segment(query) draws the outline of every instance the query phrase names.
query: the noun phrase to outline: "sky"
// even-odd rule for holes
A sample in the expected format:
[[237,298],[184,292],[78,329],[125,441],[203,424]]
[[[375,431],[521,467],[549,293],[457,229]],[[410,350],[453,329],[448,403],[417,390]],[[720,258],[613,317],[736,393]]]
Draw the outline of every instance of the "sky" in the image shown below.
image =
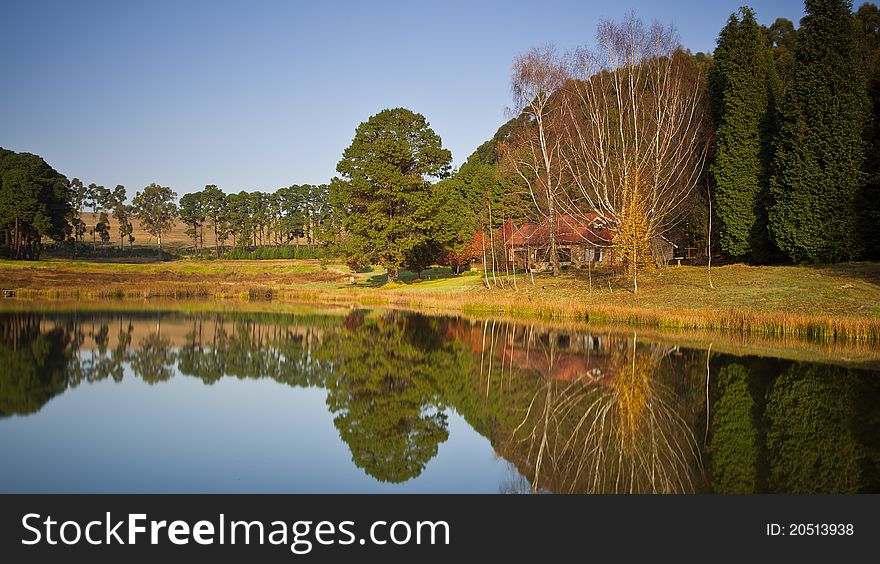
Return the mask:
[[[180,195],[215,183],[227,192],[274,189],[293,184],[328,182],[357,125],[385,108],[404,107],[425,115],[458,166],[507,119],[510,102],[509,78],[513,57],[548,41],[562,50],[592,44],[599,19],[620,19],[631,10],[647,22],[657,20],[677,27],[683,46],[694,52],[713,50],[719,30],[744,0],[484,1],[343,2],[339,1],[160,1],[122,2],[1,0],[0,15],[0,147],[38,154],[65,176],[110,187],[125,184],[130,196],[153,181],[171,187]],[[802,0],[754,0],[749,3],[764,25],[783,16],[797,23],[804,13]]]

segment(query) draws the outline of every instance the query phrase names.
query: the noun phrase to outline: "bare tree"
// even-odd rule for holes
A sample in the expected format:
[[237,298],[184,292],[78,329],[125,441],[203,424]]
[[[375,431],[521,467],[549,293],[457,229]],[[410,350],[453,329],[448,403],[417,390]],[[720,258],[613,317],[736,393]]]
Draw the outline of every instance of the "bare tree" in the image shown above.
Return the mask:
[[554,275],[558,275],[560,270],[556,241],[556,229],[559,211],[557,201],[562,190],[565,170],[562,155],[562,106],[553,95],[563,87],[568,77],[566,63],[551,44],[534,48],[514,60],[511,81],[511,87],[514,103],[513,113],[524,115],[527,119],[523,126],[517,129],[510,140],[501,147],[505,165],[510,168],[525,186],[538,214],[546,220],[549,226],[550,261]]
[[708,239],[707,244],[707,254],[708,258],[707,269],[709,287],[714,290],[715,288],[711,276],[712,250],[712,241],[711,237],[712,233],[712,195],[709,189],[708,181],[707,183],[708,218],[708,228],[707,235]]
[[627,244],[618,249],[630,269],[636,291],[638,269],[652,264],[651,242],[677,225],[685,210],[684,202],[690,197],[702,173],[707,148],[704,105],[701,99],[701,81],[687,64],[686,55],[681,53],[677,35],[673,29],[656,23],[647,28],[633,13],[620,22],[602,21],[598,27],[595,50],[580,49],[570,56],[572,80],[567,83],[564,99],[566,133],[564,159],[574,190],[566,205],[582,212],[595,211],[619,237],[623,229]]

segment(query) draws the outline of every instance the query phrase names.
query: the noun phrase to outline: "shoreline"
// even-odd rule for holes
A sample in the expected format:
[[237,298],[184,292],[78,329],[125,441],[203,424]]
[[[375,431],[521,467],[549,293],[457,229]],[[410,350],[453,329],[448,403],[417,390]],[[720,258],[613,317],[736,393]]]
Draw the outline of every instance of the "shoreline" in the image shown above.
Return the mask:
[[[719,267],[712,271],[720,289],[710,292],[694,285],[694,275],[704,276],[698,267],[667,267],[646,280],[641,294],[634,294],[625,288],[625,279],[594,273],[595,285],[614,282],[618,290],[601,289],[585,295],[584,280],[571,273],[560,278],[538,277],[535,287],[520,275],[518,289],[485,288],[481,277],[472,276],[447,277],[395,285],[377,284],[381,272],[351,273],[340,265],[321,265],[316,261],[182,261],[144,264],[80,263],[69,261],[46,261],[34,263],[0,262],[0,288],[15,290],[15,297],[0,303],[0,310],[13,302],[40,300],[51,302],[69,300],[206,300],[221,303],[313,303],[344,306],[389,307],[465,315],[498,315],[523,320],[567,320],[594,325],[696,332],[818,343],[849,343],[873,347],[880,346],[880,288],[873,277],[880,274],[880,264],[872,263],[829,267],[844,273],[832,278],[823,270],[811,271],[810,267]],[[776,288],[759,286],[748,276],[789,276],[792,271],[802,276],[805,286],[821,275],[830,279],[813,289],[787,288],[781,298]],[[859,314],[845,311],[833,292],[844,294],[855,288],[862,301],[849,306]],[[769,302],[774,297],[778,303],[757,308],[756,304]]]
[[458,317],[476,323],[498,322],[537,326],[570,333],[584,332],[629,335],[637,333],[638,337],[692,349],[706,350],[711,346],[711,354],[781,358],[794,361],[821,362],[865,370],[880,370],[880,348],[871,344],[839,342],[814,342],[798,339],[739,335],[715,331],[683,330],[672,328],[636,327],[611,324],[592,324],[582,320],[558,318],[527,318],[481,312],[472,313],[449,310],[432,310],[390,305],[279,301],[189,300],[155,298],[136,300],[29,300],[25,299],[0,301],[0,314],[50,312],[54,314],[93,315],[131,314],[136,315],[192,315],[245,316],[249,319],[270,322],[278,316],[295,323],[299,318],[336,317],[342,318],[354,309],[366,309],[381,314],[388,311],[401,311],[432,315]]

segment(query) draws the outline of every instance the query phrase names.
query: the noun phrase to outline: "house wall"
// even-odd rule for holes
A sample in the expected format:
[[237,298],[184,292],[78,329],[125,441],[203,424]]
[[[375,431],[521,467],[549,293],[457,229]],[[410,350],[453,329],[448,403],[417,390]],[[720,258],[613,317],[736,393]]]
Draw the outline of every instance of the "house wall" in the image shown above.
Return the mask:
[[662,266],[668,263],[675,255],[675,248],[672,243],[660,237],[655,237],[652,242],[652,253],[656,264]]
[[[561,245],[557,247],[560,251],[565,250],[570,251],[570,261],[560,261],[563,267],[585,268],[589,262],[597,266],[614,264],[614,254],[610,248],[598,248],[591,245]],[[516,268],[525,270],[530,266],[534,272],[542,272],[550,270],[549,253],[549,246],[540,247],[514,247],[510,254],[511,260]]]

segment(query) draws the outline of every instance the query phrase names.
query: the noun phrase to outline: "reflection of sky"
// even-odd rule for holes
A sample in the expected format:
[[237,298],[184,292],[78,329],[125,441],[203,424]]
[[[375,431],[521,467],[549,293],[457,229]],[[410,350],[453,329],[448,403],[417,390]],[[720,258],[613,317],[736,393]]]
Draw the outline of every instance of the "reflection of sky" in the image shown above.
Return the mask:
[[348,447],[339,437],[325,402],[326,391],[315,388],[293,388],[268,380],[243,380],[227,377],[209,386],[192,377],[179,376],[152,386],[133,376],[127,364],[121,384],[110,380],[82,384],[50,400],[37,414],[0,420],[0,450],[4,461],[0,469],[0,492],[218,492],[338,493],[403,492],[478,492],[495,493],[510,473],[505,462],[495,457],[489,441],[477,433],[454,410],[448,413],[449,436],[421,475],[402,484],[382,484],[354,465]]

